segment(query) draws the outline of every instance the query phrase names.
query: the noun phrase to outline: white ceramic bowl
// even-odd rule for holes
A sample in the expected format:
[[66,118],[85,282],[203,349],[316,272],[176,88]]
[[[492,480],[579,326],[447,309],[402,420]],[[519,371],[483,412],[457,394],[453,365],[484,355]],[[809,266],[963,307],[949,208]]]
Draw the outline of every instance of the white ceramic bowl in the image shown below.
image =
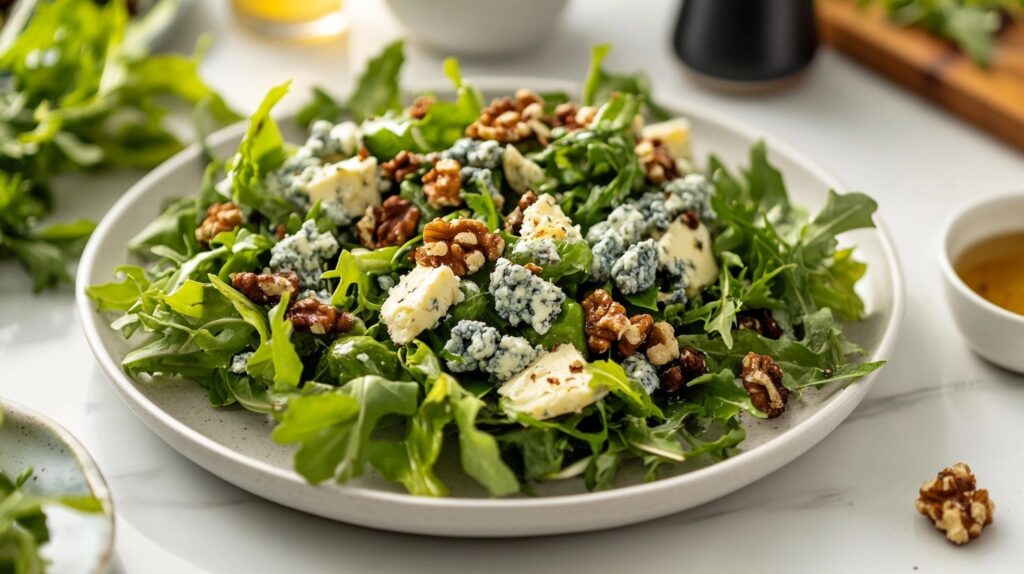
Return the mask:
[[1002,367],[1024,374],[1024,316],[1011,312],[985,299],[970,288],[959,276],[952,263],[969,248],[982,240],[1005,233],[1024,230],[1024,192],[981,199],[964,206],[952,216],[941,235],[939,256],[946,296],[956,323],[968,344],[977,354]]
[[402,23],[410,37],[434,49],[456,55],[487,55],[506,54],[526,49],[543,41],[555,27],[568,0],[387,0],[390,9]]
[[[414,497],[371,473],[344,485],[310,485],[293,470],[292,448],[274,443],[269,436],[272,424],[266,417],[235,409],[213,410],[195,383],[175,379],[133,380],[119,365],[132,346],[108,327],[110,318],[97,312],[84,293],[85,286],[110,281],[116,267],[127,259],[125,244],[159,212],[164,200],[197,190],[205,167],[199,147],[193,145],[151,172],[121,198],[99,224],[83,254],[77,275],[77,302],[86,338],[103,370],[131,411],[176,450],[216,475],[255,494],[298,509],[334,519],[384,529],[435,535],[479,537],[529,536],[594,530],[643,521],[700,505],[752,483],[787,464],[821,440],[849,415],[868,391],[877,373],[846,387],[831,387],[802,395],[780,419],[747,421],[742,454],[704,468],[672,467],[674,475],[644,483],[641,472],[624,473],[618,489],[591,493],[584,491],[581,480],[550,481],[537,486],[537,496],[491,499],[468,479],[462,482],[451,472],[451,498]],[[695,157],[706,158],[711,151],[732,167],[747,162],[750,144],[764,138],[772,161],[783,173],[795,203],[816,211],[823,205],[828,189],[847,189],[842,183],[783,142],[717,114],[661,96],[657,97],[675,114],[690,118]],[[899,266],[887,232],[876,215],[877,229],[865,229],[843,235],[843,243],[857,245],[857,256],[870,264],[858,290],[866,302],[868,318],[847,328],[851,338],[865,348],[871,361],[889,357],[903,312],[903,287]],[[472,79],[490,98],[522,88],[578,93],[578,85],[530,78]],[[239,124],[212,135],[207,141],[216,154],[224,158],[235,151],[246,125]],[[287,140],[300,141],[304,136],[290,116],[282,116],[278,122]],[[433,88],[441,95],[450,95],[450,90]]]

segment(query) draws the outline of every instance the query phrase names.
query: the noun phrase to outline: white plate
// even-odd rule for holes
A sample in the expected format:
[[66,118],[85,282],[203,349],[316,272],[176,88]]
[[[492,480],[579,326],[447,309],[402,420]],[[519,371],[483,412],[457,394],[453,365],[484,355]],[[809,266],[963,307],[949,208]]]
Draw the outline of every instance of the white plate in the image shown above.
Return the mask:
[[[259,415],[237,410],[215,410],[208,406],[205,393],[189,381],[134,382],[119,366],[130,346],[108,327],[109,319],[96,313],[83,288],[91,284],[110,281],[115,267],[125,261],[125,244],[155,216],[166,199],[195,192],[204,170],[198,147],[190,147],[151,172],[118,201],[99,225],[83,254],[77,279],[79,309],[87,339],[107,376],[131,410],[167,443],[204,468],[239,487],[279,503],[333,519],[389,530],[449,536],[525,536],[593,530],[628,524],[670,514],[711,501],[758,480],[798,457],[834,429],[859,403],[876,377],[870,376],[850,386],[807,395],[804,405],[794,404],[782,418],[750,423],[744,453],[714,465],[649,483],[627,475],[628,486],[587,494],[578,479],[544,484],[535,498],[487,499],[470,485],[455,482],[451,491],[458,496],[437,499],[409,496],[397,487],[371,475],[345,485],[311,486],[292,470],[292,449],[274,444],[268,436],[273,423]],[[833,177],[784,143],[706,111],[681,104],[669,108],[691,120],[695,157],[705,158],[711,150],[731,166],[746,164],[750,145],[760,137],[767,141],[771,160],[783,171],[794,201],[813,209],[821,206],[829,188],[846,189]],[[866,348],[874,361],[888,357],[903,310],[903,290],[899,267],[890,241],[879,221],[879,229],[858,231],[843,238],[858,246],[858,256],[870,264],[860,288],[870,314],[868,320],[850,327],[851,337]],[[567,89],[566,84],[532,79],[509,78],[476,82],[488,93],[509,93],[524,85],[540,90]],[[241,125],[225,129],[209,139],[214,151],[225,157],[233,153],[245,128]],[[279,122],[288,140],[301,141],[302,135],[289,117]]]
[[0,468],[11,478],[30,466],[34,469],[33,478],[26,483],[25,490],[31,494],[55,496],[68,495],[94,496],[102,503],[104,511],[100,513],[83,513],[55,505],[44,507],[51,538],[40,550],[49,563],[47,571],[53,574],[102,573],[109,570],[113,556],[114,532],[114,518],[112,501],[105,481],[94,461],[82,445],[63,428],[50,419],[16,402],[0,399],[5,421],[0,427]]

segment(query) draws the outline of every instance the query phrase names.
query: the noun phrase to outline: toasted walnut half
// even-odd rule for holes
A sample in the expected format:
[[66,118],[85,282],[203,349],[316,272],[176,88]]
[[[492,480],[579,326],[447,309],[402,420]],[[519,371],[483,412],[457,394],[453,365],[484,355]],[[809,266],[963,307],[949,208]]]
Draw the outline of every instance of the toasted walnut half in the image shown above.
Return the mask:
[[206,209],[206,218],[195,231],[195,237],[200,244],[207,245],[219,233],[233,230],[243,222],[243,215],[241,210],[231,201],[222,203],[214,203]]
[[433,168],[423,176],[424,192],[430,205],[436,207],[452,207],[460,205],[463,201],[460,194],[461,186],[461,164],[455,159],[440,159],[434,164]]
[[664,321],[654,323],[645,345],[645,351],[649,362],[656,366],[661,366],[669,363],[680,356],[680,350],[678,342],[675,336],[673,327],[668,323]]
[[517,91],[514,98],[505,97],[492,100],[491,104],[481,111],[481,116],[466,129],[466,136],[476,139],[493,140],[505,143],[517,142],[535,136],[544,143],[550,133],[548,126],[541,120],[544,114],[544,100],[537,94],[529,90],[522,89]]
[[448,266],[458,277],[474,273],[484,266],[487,261],[493,261],[500,257],[504,250],[505,244],[499,233],[490,233],[486,225],[482,222],[473,219],[461,218],[449,221],[438,218],[424,226],[423,235],[424,245],[415,249],[415,259],[418,264],[431,267]]
[[505,216],[505,229],[514,235],[518,235],[524,220],[524,211],[532,205],[538,200],[538,196],[532,191],[528,191],[520,197],[516,208],[512,210],[509,214]]
[[412,174],[419,170],[422,163],[422,157],[415,153],[403,150],[390,160],[384,162],[380,165],[381,175],[386,179],[396,183],[399,183]]
[[420,211],[409,201],[398,196],[391,196],[384,200],[380,207],[368,207],[362,218],[356,224],[357,234],[361,244],[365,247],[372,249],[390,246],[402,245],[415,233],[420,217]]
[[749,330],[753,331],[767,338],[774,339],[778,339],[783,335],[783,331],[777,322],[773,317],[770,309],[754,309],[737,313],[736,318],[737,328]]
[[242,272],[234,274],[231,278],[232,286],[253,302],[262,305],[269,305],[276,304],[285,292],[290,293],[293,300],[299,289],[299,278],[295,273],[288,271],[279,273],[267,274],[258,274],[250,272]]
[[670,397],[677,397],[685,387],[686,383],[709,372],[702,352],[691,346],[685,346],[680,349],[680,355],[675,362],[670,364],[662,370],[660,378],[660,387],[663,392]]
[[317,335],[348,332],[355,325],[353,316],[315,298],[310,297],[295,302],[285,311],[285,319],[291,322],[296,330],[310,332]]
[[409,116],[416,119],[423,119],[429,112],[430,107],[436,102],[436,98],[431,95],[421,95],[416,98],[406,111]]
[[751,398],[753,406],[765,413],[771,419],[779,416],[784,412],[788,398],[789,390],[782,384],[783,370],[768,356],[750,352],[743,358],[741,376],[744,387]]
[[557,105],[549,121],[552,127],[562,127],[570,131],[588,127],[596,116],[597,108],[590,106],[577,107],[576,103],[570,102],[564,102]]
[[961,462],[939,472],[936,478],[925,482],[920,489],[916,505],[917,510],[930,518],[938,530],[945,531],[947,540],[959,545],[964,544],[981,535],[984,527],[990,525],[993,520],[994,506],[986,489],[976,489],[976,479],[968,465]]
[[679,177],[678,169],[675,161],[658,139],[644,139],[635,145],[635,152],[643,167],[647,179],[652,183],[657,185]]
[[614,301],[604,289],[597,289],[592,292],[581,302],[585,315],[585,329],[588,347],[593,353],[604,353],[608,351],[613,343],[619,340],[621,335],[631,324],[622,305]]
[[630,356],[643,346],[645,346],[655,324],[652,316],[648,314],[639,314],[629,318],[629,324],[621,333],[616,345],[616,349],[621,357],[625,358]]

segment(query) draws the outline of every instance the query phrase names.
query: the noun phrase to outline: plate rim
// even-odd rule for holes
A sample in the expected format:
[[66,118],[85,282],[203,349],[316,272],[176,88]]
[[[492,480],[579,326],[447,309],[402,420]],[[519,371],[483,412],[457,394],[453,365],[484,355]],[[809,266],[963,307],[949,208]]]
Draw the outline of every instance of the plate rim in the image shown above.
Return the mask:
[[[618,487],[603,491],[527,498],[426,497],[353,485],[336,485],[350,495],[409,509],[425,508],[478,511],[497,510],[528,510],[559,507],[563,509],[684,488],[691,482],[709,480],[742,467],[759,464],[764,458],[770,460],[790,443],[808,434],[807,429],[818,426],[834,412],[848,407],[849,411],[833,426],[792,457],[762,476],[768,475],[805,453],[844,421],[872,387],[880,370],[836,392],[834,398],[800,423],[755,449],[693,471],[641,484]],[[155,181],[162,179],[197,157],[201,151],[198,144],[192,144],[145,175],[117,200],[98,225],[82,255],[76,277],[76,301],[83,330],[90,348],[106,376],[132,411],[138,408],[191,445],[259,473],[269,474],[278,479],[309,485],[292,469],[283,469],[232,450],[173,417],[139,391],[102,344],[98,330],[109,328],[84,292],[97,259],[100,240],[112,229],[129,206],[145,194]],[[664,107],[683,117],[698,117],[752,141],[764,140],[771,155],[784,155],[817,178],[836,189],[847,189],[840,180],[804,154],[777,137],[717,111],[656,91],[654,95]],[[879,241],[892,282],[891,320],[886,326],[876,351],[869,360],[885,360],[891,355],[904,316],[905,294],[902,270],[890,232],[877,211],[873,216]],[[470,79],[481,91],[510,92],[525,85],[538,90],[574,90],[580,85],[576,82],[547,78],[523,76],[478,76]],[[209,146],[215,146],[244,134],[247,119],[215,132],[208,139]],[[414,89],[427,88],[438,92],[451,91],[435,82],[409,82]],[[279,121],[292,119],[297,105],[293,103],[274,116]],[[178,445],[170,444],[188,459],[215,474],[219,474],[182,451]],[[151,428],[164,441],[170,443],[161,433]]]

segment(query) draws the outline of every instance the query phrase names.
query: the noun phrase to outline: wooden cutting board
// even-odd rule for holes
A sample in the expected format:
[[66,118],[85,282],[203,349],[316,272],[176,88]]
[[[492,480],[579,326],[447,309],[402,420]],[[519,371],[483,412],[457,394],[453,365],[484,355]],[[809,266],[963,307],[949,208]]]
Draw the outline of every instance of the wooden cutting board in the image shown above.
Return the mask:
[[900,27],[890,23],[878,8],[860,9],[854,0],[820,0],[816,6],[822,40],[904,86],[924,96],[1024,151],[1024,22],[1011,23],[999,33],[996,55],[990,68],[984,69],[962,54],[951,44],[921,29]]

